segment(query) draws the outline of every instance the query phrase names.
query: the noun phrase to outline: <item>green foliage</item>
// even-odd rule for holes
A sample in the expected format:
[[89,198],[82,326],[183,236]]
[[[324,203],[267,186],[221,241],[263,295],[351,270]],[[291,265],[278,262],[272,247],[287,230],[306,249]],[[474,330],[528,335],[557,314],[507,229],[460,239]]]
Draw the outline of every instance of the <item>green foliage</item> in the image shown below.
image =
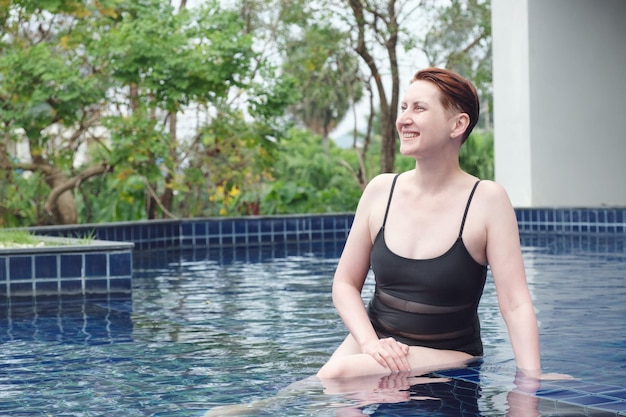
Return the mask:
[[306,26],[302,33],[288,39],[285,46],[285,60],[283,64],[283,72],[297,81],[296,87],[302,91],[302,99],[290,107],[289,111],[305,126],[317,134],[328,136],[329,131],[342,120],[352,105],[360,100],[363,94],[363,84],[359,75],[357,58],[348,43],[346,34],[327,25],[321,25],[315,22]]
[[462,169],[471,174],[481,179],[494,180],[494,145],[493,132],[482,132],[474,131],[462,146],[460,151],[459,160]]
[[93,223],[140,220],[145,218],[144,200],[146,191],[145,179],[138,175],[133,175],[131,169],[126,168],[114,171],[111,175],[94,177],[81,186],[81,191],[77,198],[77,209],[83,222],[88,223]]
[[267,214],[312,213],[353,211],[356,207],[361,191],[353,177],[343,164],[346,159],[354,160],[353,151],[339,148],[332,146],[329,153],[325,152],[321,138],[305,130],[292,129],[286,138],[281,142],[280,153],[274,167],[274,174],[276,181],[269,183],[265,190],[264,196],[261,202],[261,213]]
[[[71,190],[81,222],[136,220],[167,213],[179,217],[354,211],[361,193],[359,182],[375,176],[381,161],[380,123],[364,157],[352,149],[339,149],[327,140],[329,131],[342,119],[352,102],[361,98],[364,85],[347,32],[330,26],[329,9],[304,0],[245,0],[238,10],[224,8],[219,0],[209,0],[192,9],[175,10],[167,0],[102,0],[91,3],[73,0],[0,0],[0,135],[2,139],[0,161],[0,210],[2,226],[27,226],[50,221],[43,208],[53,180],[72,179],[94,166],[107,166],[106,174],[80,179]],[[451,61],[456,69],[469,69],[487,85],[490,75],[483,61],[472,60],[473,54],[454,55],[469,34],[478,36],[482,50],[489,23],[484,20],[485,2],[458,1],[437,10],[442,21],[432,25],[430,51]],[[483,178],[493,178],[493,137],[475,132],[461,150],[461,167]],[[20,141],[30,156],[21,161],[8,153]],[[396,157],[395,171],[413,169],[413,159]],[[297,122],[302,129],[291,128]]]
[[18,170],[11,173],[10,178],[3,178],[3,185],[0,189],[0,227],[16,227],[38,225],[42,224],[43,220],[43,208],[47,191],[47,187],[44,180],[43,175],[29,173]]
[[271,176],[271,168],[276,156],[276,139],[269,134],[276,132],[260,121],[246,122],[242,113],[235,109],[222,108],[218,116],[202,129],[194,146],[194,152],[187,167],[183,170],[178,187],[180,197],[178,201],[178,211],[185,217],[232,215],[245,214],[258,214],[261,184]]

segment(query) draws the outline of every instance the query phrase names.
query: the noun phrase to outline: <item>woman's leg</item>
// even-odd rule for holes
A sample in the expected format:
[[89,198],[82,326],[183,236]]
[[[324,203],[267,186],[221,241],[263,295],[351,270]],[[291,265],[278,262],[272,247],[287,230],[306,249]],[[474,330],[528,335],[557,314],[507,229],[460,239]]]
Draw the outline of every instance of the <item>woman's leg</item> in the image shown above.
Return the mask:
[[[368,375],[387,375],[391,373],[388,368],[383,367],[370,355],[361,353],[360,347],[352,336],[348,335],[344,341],[337,349],[325,365],[318,371],[317,376],[321,379],[358,377]],[[422,373],[440,369],[462,366],[474,358],[467,353],[450,350],[441,350],[416,346],[410,346],[409,351],[409,361],[412,370]]]

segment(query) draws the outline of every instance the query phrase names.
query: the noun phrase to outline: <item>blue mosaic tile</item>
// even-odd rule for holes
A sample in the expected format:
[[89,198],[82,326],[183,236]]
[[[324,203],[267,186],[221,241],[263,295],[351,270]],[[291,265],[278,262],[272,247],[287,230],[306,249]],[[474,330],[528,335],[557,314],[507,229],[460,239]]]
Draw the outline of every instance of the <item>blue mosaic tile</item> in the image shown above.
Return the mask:
[[17,256],[9,258],[9,280],[12,281],[14,280],[31,279],[33,278],[32,263],[32,256]]
[[10,283],[10,293],[12,297],[28,297],[32,296],[33,292],[33,282],[15,283]]
[[588,384],[586,385],[577,386],[577,390],[583,391],[589,393],[599,394],[602,393],[602,394],[612,392],[616,392],[624,388],[616,386],[611,385],[597,384]]
[[3,282],[7,280],[7,258],[3,257],[1,258],[0,259],[0,282]]
[[57,295],[59,292],[59,283],[56,281],[35,281],[35,296],[50,295]]
[[234,228],[233,232],[237,234],[247,234],[248,232],[249,221],[234,221],[230,223],[232,223],[234,227]]
[[61,280],[60,283],[61,293],[64,295],[75,295],[82,294],[83,290],[83,284],[81,279],[76,279],[72,280]]
[[337,226],[336,225],[339,221],[339,219],[333,216],[334,217],[328,216],[330,217],[326,217],[322,218],[322,228],[325,230],[335,230]]
[[180,229],[181,237],[186,237],[193,236],[193,223],[185,222],[181,224]]
[[275,234],[278,233],[284,232],[286,229],[286,221],[283,219],[273,219],[272,222],[272,230]]
[[95,253],[93,254],[84,254],[85,262],[85,277],[100,277],[107,276],[107,253]]
[[35,267],[35,278],[57,278],[57,255],[34,255]]
[[108,284],[109,280],[105,278],[106,279],[98,279],[90,278],[85,280],[85,294],[92,293],[102,294],[108,292]]
[[129,277],[128,279],[109,279],[109,292],[117,294],[119,293],[124,294],[129,294],[132,290],[132,281]]
[[83,259],[83,255],[79,254],[66,254],[64,255],[60,255],[60,268],[61,278],[82,277]]
[[153,238],[159,239],[164,237],[165,236],[165,232],[164,227],[162,224],[154,224],[150,229],[150,237]]
[[203,222],[196,222],[194,225],[194,234],[196,238],[199,236],[206,236],[207,234],[207,224]]
[[248,244],[257,244],[262,242],[262,238],[260,234],[258,232],[256,233],[252,233],[247,235],[248,240],[247,241]]
[[224,220],[226,221],[221,222],[221,233],[224,235],[232,235],[234,232],[234,222],[229,220]]
[[[620,413],[620,415],[625,415],[621,413],[626,413],[626,402],[612,402],[608,403],[602,403],[591,405],[590,408],[595,409],[605,410],[609,410],[615,412]],[[591,414],[592,416],[595,414]]]
[[273,221],[270,219],[263,219],[261,222],[260,226],[260,230],[262,234],[271,234],[273,230]]
[[626,390],[622,389],[618,389],[620,390],[611,391],[607,391],[603,392],[604,395],[619,399],[625,401],[626,401]]
[[209,221],[207,224],[205,221],[206,233],[210,236],[215,235],[219,235],[220,233],[221,222],[219,221]]
[[113,253],[109,254],[109,272],[110,276],[117,277],[117,276],[124,277],[131,276],[132,272],[132,257],[130,252],[125,252],[121,253]]
[[561,390],[539,391],[536,394],[537,397],[543,398],[547,398],[555,400],[561,400],[567,398],[573,398],[580,397],[585,394],[579,392],[565,389],[561,389]]
[[250,235],[258,235],[260,231],[260,221],[256,220],[251,220],[247,222],[247,233]]

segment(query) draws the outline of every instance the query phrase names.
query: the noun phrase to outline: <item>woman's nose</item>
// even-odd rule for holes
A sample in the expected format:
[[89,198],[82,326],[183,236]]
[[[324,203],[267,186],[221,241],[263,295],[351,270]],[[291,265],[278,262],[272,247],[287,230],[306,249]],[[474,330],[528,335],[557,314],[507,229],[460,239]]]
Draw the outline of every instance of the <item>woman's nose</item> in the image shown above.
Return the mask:
[[398,116],[397,120],[397,124],[400,125],[407,125],[413,122],[412,121],[412,120],[403,113],[402,113]]

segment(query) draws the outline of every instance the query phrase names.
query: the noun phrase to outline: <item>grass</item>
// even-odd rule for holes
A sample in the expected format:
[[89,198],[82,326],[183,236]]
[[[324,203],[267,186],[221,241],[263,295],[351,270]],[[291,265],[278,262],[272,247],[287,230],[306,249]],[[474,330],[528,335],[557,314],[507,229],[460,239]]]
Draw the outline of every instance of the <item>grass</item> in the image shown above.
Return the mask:
[[38,247],[41,246],[56,246],[82,244],[87,244],[94,240],[93,234],[83,238],[75,239],[52,239],[54,240],[42,239],[41,237],[24,230],[4,230],[0,229],[0,248]]

